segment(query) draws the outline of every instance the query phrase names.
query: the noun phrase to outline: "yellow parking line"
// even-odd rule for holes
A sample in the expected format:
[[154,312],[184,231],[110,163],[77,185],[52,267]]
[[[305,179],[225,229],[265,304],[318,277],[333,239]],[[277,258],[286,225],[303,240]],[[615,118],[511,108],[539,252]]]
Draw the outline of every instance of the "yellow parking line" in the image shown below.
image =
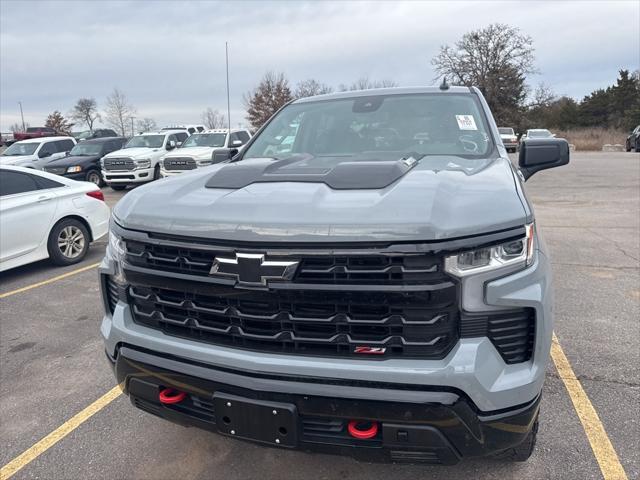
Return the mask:
[[20,293],[42,286],[49,284],[91,269],[95,268],[101,264],[99,263],[95,263],[66,273],[43,281],[1,294],[0,295],[0,299],[4,298]]
[[599,418],[597,413],[576,376],[554,332],[551,350],[551,356],[558,372],[568,392],[574,407],[582,424],[587,437],[605,480],[627,480],[627,476]]
[[116,386],[63,424],[24,452],[5,465],[0,470],[0,480],[7,480],[16,473],[69,434],[92,416],[101,410],[122,394],[121,386]]

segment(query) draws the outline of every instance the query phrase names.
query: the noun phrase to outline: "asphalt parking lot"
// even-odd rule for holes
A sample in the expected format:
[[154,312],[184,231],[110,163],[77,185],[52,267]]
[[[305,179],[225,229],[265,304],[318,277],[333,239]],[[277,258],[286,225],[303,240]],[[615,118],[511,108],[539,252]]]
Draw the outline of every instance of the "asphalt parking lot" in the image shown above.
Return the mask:
[[[576,153],[569,166],[536,174],[527,184],[536,211],[538,226],[551,250],[556,294],[556,335],[578,382],[567,377],[567,370],[550,363],[542,401],[541,425],[536,453],[526,464],[514,464],[492,459],[466,461],[454,467],[434,467],[415,465],[372,465],[345,458],[265,448],[170,424],[133,408],[122,395],[104,401],[92,416],[72,417],[114,388],[115,382],[105,357],[98,330],[103,310],[99,294],[96,264],[102,258],[106,239],[97,242],[81,265],[59,269],[42,262],[0,274],[0,467],[19,457],[12,478],[83,479],[157,478],[294,479],[444,478],[531,479],[593,479],[597,478],[640,478],[640,214],[640,153]],[[59,442],[29,450],[37,442],[61,426],[67,426],[58,432]],[[598,415],[591,414],[575,390],[571,394],[565,385],[580,385]],[[104,192],[111,207],[123,194],[106,188]],[[586,420],[598,423],[584,427],[578,414],[587,412]],[[607,434],[597,435],[601,425]]]

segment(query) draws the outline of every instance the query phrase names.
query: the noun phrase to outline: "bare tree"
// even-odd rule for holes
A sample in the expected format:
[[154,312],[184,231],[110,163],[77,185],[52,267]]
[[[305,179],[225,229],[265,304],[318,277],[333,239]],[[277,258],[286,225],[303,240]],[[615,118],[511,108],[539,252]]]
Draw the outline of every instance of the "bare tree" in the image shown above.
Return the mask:
[[88,129],[92,131],[93,127],[95,121],[100,119],[100,115],[98,112],[96,100],[93,98],[79,98],[71,113],[71,118],[87,125]]
[[247,109],[247,118],[254,129],[258,129],[281,107],[293,99],[290,87],[288,81],[283,73],[266,72],[259,85],[251,92],[245,95],[244,99]]
[[157,125],[154,119],[146,117],[138,121],[138,127],[141,132],[146,132],[153,131],[157,129]]
[[528,90],[525,81],[527,74],[535,72],[533,39],[529,36],[521,34],[518,28],[496,23],[481,29],[467,33],[453,46],[442,46],[438,55],[431,60],[436,72],[445,77],[452,83],[467,86],[477,86],[483,93],[498,123],[511,124],[517,122],[521,116]]
[[[22,124],[17,123],[13,123],[9,128],[12,133],[19,133],[23,132],[23,129]],[[25,123],[25,128],[29,128],[29,123]]]
[[206,127],[210,129],[215,129],[227,127],[226,119],[225,115],[220,113],[217,109],[213,110],[212,108],[208,107],[202,114],[202,120]]
[[365,90],[378,88],[382,88],[397,87],[398,83],[393,80],[389,79],[377,80],[374,81],[370,80],[368,76],[364,76],[349,85],[341,84],[339,87],[339,91],[344,91]]
[[294,95],[295,98],[301,98],[325,94],[332,93],[333,89],[331,86],[321,83],[314,79],[308,79],[297,83]]
[[73,124],[70,124],[59,111],[56,110],[48,116],[45,122],[45,127],[52,128],[58,132],[65,133],[70,133]]
[[114,88],[113,92],[107,97],[104,115],[106,123],[123,136],[126,136],[127,128],[131,118],[136,113],[136,109],[129,103],[125,94],[117,88]]
[[553,102],[556,98],[556,96],[552,89],[547,85],[541,82],[536,88],[533,94],[533,98],[532,102],[527,107],[549,107]]

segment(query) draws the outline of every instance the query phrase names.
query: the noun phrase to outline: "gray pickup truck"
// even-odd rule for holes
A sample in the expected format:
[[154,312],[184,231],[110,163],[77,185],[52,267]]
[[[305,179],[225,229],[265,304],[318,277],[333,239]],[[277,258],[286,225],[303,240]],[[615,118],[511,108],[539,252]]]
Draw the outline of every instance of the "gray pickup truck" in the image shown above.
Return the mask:
[[453,464],[462,458],[495,454],[521,461],[531,456],[535,443],[541,394],[550,348],[553,324],[550,265],[522,184],[535,172],[569,163],[569,144],[561,139],[527,140],[521,147],[518,169],[511,164],[487,104],[477,88],[397,88],[341,93],[301,99],[287,104],[263,126],[240,153],[232,149],[215,153],[217,164],[132,190],[114,207],[106,256],[99,269],[106,313],[100,329],[118,382],[137,408],[168,420],[275,447],[340,453],[366,459]]

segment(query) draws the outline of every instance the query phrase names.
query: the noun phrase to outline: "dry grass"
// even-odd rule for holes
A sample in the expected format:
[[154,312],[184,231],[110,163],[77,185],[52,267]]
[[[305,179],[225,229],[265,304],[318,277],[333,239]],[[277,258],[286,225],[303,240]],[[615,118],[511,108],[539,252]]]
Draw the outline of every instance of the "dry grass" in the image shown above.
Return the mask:
[[628,132],[623,130],[615,129],[595,128],[586,128],[572,129],[565,131],[553,131],[558,138],[565,138],[571,144],[575,144],[576,150],[583,151],[601,151],[604,144],[619,144],[624,145]]

